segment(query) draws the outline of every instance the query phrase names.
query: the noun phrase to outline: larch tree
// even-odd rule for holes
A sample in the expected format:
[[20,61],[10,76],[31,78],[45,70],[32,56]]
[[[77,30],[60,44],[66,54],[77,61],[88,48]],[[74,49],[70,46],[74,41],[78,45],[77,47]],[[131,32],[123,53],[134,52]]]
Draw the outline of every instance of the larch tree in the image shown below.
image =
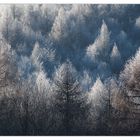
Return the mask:
[[[140,89],[140,49],[138,49],[135,56],[133,57],[129,60],[127,62],[125,65],[124,70],[121,72],[120,77],[121,83],[123,86],[124,91],[127,97],[128,96],[139,97],[140,95],[139,93]],[[135,98],[134,100],[133,98],[131,101],[131,103],[133,99],[133,101],[135,104],[136,102],[139,103],[140,101],[140,100]]]
[[[131,129],[135,131],[137,129],[139,129],[139,118],[140,110],[139,112],[140,106],[140,49],[138,49],[135,55],[135,56],[128,60],[126,64],[125,65],[124,70],[121,72],[120,77],[121,90],[124,97],[124,100],[127,107],[127,115],[124,115],[128,117],[126,117],[127,122],[127,126],[131,127]],[[128,120],[132,119],[131,120],[131,121]]]
[[47,76],[43,69],[40,70],[40,71],[36,73],[36,90],[34,91],[34,95],[31,95],[33,99],[32,105],[33,103],[33,109],[31,110],[34,110],[33,113],[34,118],[36,126],[36,131],[35,133],[41,134],[45,133],[46,134],[53,134],[54,128],[53,124],[56,123],[53,120],[53,112],[54,114],[53,105],[53,94],[54,96],[52,89],[52,83],[50,79]]
[[10,12],[10,7],[8,6],[9,9],[5,8],[3,9],[3,13],[1,17],[1,21],[0,25],[1,23],[0,28],[1,32],[4,37],[7,41],[9,44],[10,42],[9,43],[11,33],[10,32],[10,26],[13,20],[12,15]]
[[111,52],[110,59],[111,67],[113,72],[116,73],[120,71],[122,64],[121,54],[120,53],[116,44],[115,42]]
[[15,9],[17,8],[13,5],[14,6],[8,6],[5,8],[3,13],[1,17],[0,29],[3,35],[3,36],[11,46],[11,47],[15,47],[23,41],[22,26],[23,28],[22,23],[21,21],[20,23],[20,20],[16,18],[16,16],[15,11],[16,13],[20,12],[18,10],[20,9]]
[[80,134],[82,132],[84,127],[83,120],[85,117],[85,99],[86,99],[84,95],[81,90],[81,88],[77,79],[77,75],[76,71],[69,60],[66,61],[68,62],[66,62],[60,66],[58,70],[56,71],[54,81],[55,102],[54,102],[56,109],[60,114],[59,117],[61,116],[62,126],[61,125],[62,130],[60,129],[58,130],[63,131],[58,133],[62,133],[66,135],[76,134]]
[[137,50],[136,55],[129,60],[127,62],[124,69],[121,73],[120,75],[120,79],[122,80],[125,85],[125,86],[127,89],[132,91],[138,94],[140,89],[139,80],[140,80],[139,77],[140,79],[139,73],[140,75],[140,61],[139,63],[140,57],[140,49],[138,49],[138,52]]
[[[11,48],[11,47],[1,35],[0,40],[0,99],[1,97],[0,104],[0,111],[1,113],[0,118],[0,122],[1,124],[0,129],[2,130],[1,133],[6,134],[16,134],[16,132],[18,133],[17,129],[17,125],[19,128],[19,121],[17,120],[18,116],[17,106],[16,101],[18,100],[13,100],[16,92],[17,76],[16,74],[17,70],[16,66],[15,61],[16,54],[14,52]],[[11,130],[13,131],[10,131]]]
[[9,69],[9,63],[10,51],[11,47],[2,36],[1,34],[0,41],[0,83],[1,87],[5,87],[7,84],[7,78],[6,77],[9,70],[8,67]]
[[39,65],[40,57],[41,53],[40,55],[40,46],[38,42],[36,42],[32,51],[31,58],[32,61],[34,65],[41,67]]
[[62,7],[61,7],[58,12],[58,14],[55,19],[53,24],[51,32],[50,32],[52,36],[54,39],[59,41],[59,40],[65,36],[66,36],[67,33],[65,33],[66,23],[66,16],[65,9]]
[[107,59],[110,48],[110,33],[106,24],[103,19],[102,25],[100,31],[100,32],[94,43],[88,46],[87,51],[86,53],[89,58],[95,62],[99,60],[105,60]]
[[51,47],[49,48],[50,47],[46,48],[48,47],[44,48],[46,47],[41,47],[39,43],[37,42],[36,42],[32,51],[32,53],[30,57],[32,62],[36,69],[36,70],[40,70],[40,68],[45,67],[47,71],[47,73],[49,76],[51,72],[52,73],[54,66],[53,68],[55,56],[55,49],[54,51]]
[[106,123],[107,119],[110,119],[108,118],[109,112],[109,96],[108,91],[106,87],[99,77],[96,80],[96,81],[88,94],[88,101],[90,105],[89,114],[88,118],[90,123],[89,127],[91,132],[91,133],[95,133],[99,134],[101,133],[105,133],[109,130],[106,128],[108,128]]

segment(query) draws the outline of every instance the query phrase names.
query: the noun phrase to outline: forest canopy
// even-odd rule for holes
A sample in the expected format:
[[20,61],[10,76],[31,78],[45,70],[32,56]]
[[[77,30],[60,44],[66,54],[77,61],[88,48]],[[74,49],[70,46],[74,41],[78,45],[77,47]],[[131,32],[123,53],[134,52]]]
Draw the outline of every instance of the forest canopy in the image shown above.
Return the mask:
[[28,5],[0,5],[0,135],[140,135],[140,116],[140,47],[140,5],[126,5],[112,4],[108,5],[84,4],[69,4],[65,5],[61,4],[57,5],[41,4],[37,5],[33,4]]

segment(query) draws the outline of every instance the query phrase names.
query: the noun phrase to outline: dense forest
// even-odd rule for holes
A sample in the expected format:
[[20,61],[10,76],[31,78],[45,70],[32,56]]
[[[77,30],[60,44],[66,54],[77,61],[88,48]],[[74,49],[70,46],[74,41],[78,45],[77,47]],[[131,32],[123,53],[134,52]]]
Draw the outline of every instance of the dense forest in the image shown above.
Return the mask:
[[0,5],[0,135],[140,135],[140,47],[140,5],[106,5],[86,4],[50,5],[46,4],[34,5]]

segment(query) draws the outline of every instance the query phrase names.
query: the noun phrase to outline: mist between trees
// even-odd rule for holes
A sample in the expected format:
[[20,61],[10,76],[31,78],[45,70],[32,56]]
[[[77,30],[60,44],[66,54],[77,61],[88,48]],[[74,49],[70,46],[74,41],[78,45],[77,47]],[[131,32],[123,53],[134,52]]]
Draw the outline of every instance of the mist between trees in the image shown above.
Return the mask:
[[140,135],[140,47],[140,5],[78,5],[74,4],[70,5],[53,5],[43,4],[37,5],[0,5],[0,135]]

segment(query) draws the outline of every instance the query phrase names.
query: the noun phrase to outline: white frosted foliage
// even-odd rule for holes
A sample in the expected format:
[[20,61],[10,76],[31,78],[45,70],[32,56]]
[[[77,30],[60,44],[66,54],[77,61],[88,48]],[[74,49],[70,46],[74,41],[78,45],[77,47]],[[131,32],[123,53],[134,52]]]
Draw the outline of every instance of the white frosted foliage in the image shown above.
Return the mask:
[[99,59],[99,58],[102,59],[102,57],[106,57],[108,53],[109,49],[110,33],[107,26],[105,22],[103,20],[99,35],[98,36],[93,44],[88,46],[87,50],[87,54],[92,60]]
[[48,92],[46,91],[50,88],[50,84],[49,81],[46,77],[46,75],[43,70],[40,70],[37,74],[36,84],[37,84],[38,89],[39,93],[43,93]]
[[103,103],[102,102],[106,96],[107,94],[107,90],[105,86],[102,82],[100,78],[98,77],[96,80],[96,81],[91,89],[91,90],[89,94],[89,101],[90,99],[95,106],[99,106]]
[[140,28],[140,18],[139,16],[136,20],[135,25],[137,28]]
[[125,67],[120,76],[121,80],[124,81],[124,82],[128,87],[132,89],[134,88],[139,91],[140,89],[140,84],[139,86],[140,80],[140,47],[136,53],[136,55],[129,60],[126,64]]
[[121,56],[117,46],[115,42],[111,53],[111,59],[115,59],[116,58],[121,59]]

